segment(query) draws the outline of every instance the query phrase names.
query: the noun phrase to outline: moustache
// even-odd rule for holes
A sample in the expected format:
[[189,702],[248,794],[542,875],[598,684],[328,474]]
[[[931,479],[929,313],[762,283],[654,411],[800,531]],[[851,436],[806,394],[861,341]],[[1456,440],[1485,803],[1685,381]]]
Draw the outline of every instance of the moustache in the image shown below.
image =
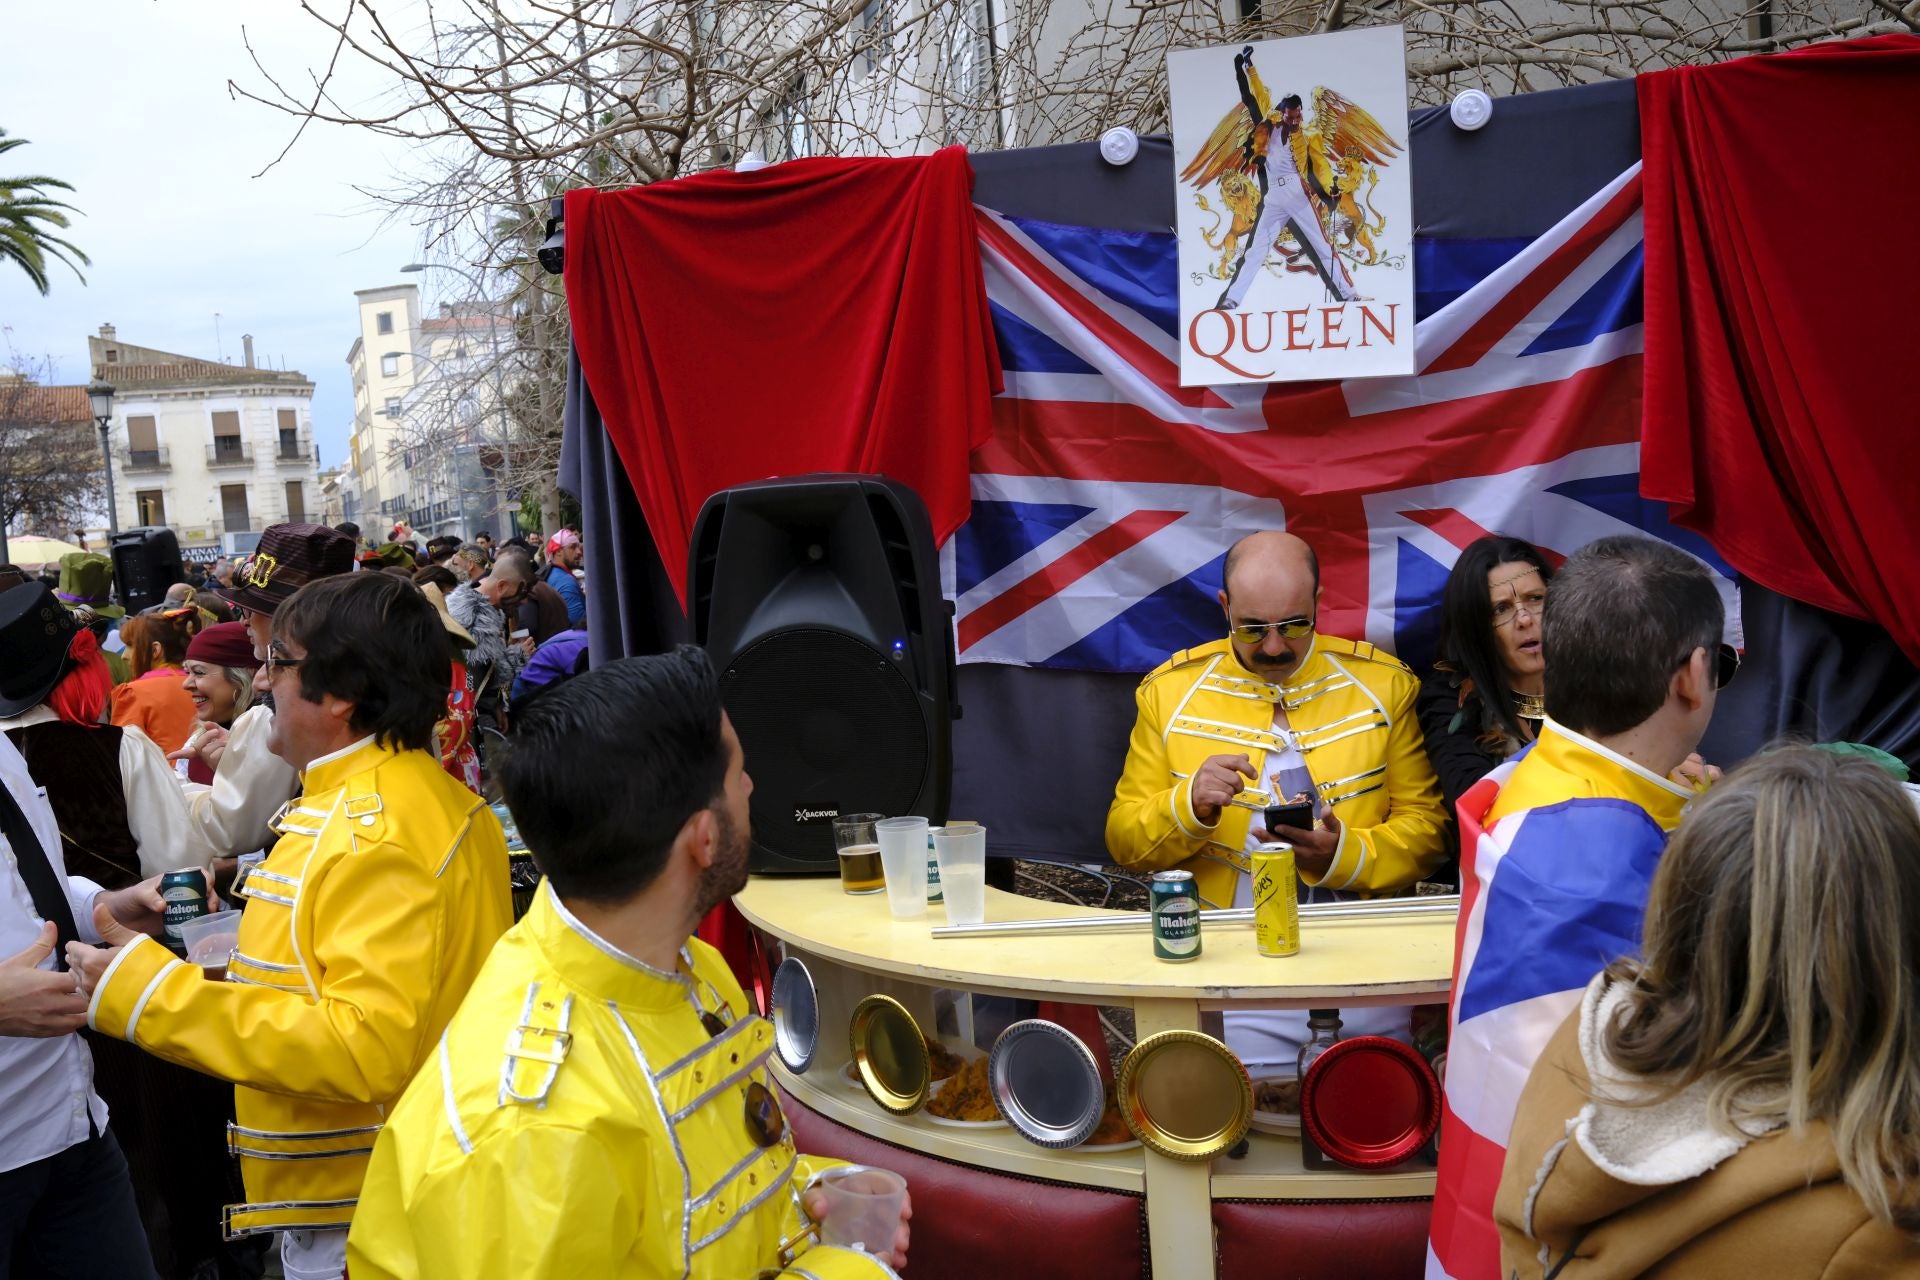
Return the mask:
[[1284,667],[1292,665],[1296,659],[1291,652],[1286,652],[1276,656],[1271,656],[1257,653],[1251,658],[1252,665],[1259,667]]

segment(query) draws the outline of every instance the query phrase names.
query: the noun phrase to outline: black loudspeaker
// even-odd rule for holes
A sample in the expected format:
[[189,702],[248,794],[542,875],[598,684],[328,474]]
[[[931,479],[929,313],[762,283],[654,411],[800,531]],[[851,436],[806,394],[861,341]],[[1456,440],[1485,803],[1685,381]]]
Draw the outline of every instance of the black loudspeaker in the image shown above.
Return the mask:
[[131,614],[164,601],[167,588],[185,578],[177,538],[172,529],[164,527],[141,527],[120,532],[111,538],[110,549],[115,587],[123,607]]
[[955,656],[950,608],[941,596],[933,533],[925,506],[911,488],[866,475],[818,474],[739,486],[711,496],[698,514],[691,540],[687,607],[694,640],[706,648],[719,675],[722,698],[740,740],[754,787],[751,800],[754,872],[837,873],[831,818],[841,813],[872,812],[945,822],[950,795]]

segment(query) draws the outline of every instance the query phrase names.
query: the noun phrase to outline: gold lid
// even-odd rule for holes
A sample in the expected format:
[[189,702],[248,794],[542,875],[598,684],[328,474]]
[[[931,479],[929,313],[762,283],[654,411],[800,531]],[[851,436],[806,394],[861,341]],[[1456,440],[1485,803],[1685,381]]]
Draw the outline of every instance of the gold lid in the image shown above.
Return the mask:
[[1146,1147],[1172,1159],[1198,1162],[1209,1160],[1233,1147],[1249,1130],[1253,1112],[1253,1094],[1249,1076],[1237,1057],[1219,1040],[1196,1031],[1168,1029],[1141,1040],[1122,1062],[1116,1091],[1120,1113],[1129,1129]]
[[852,1055],[857,1074],[871,1097],[886,1111],[903,1116],[918,1111],[928,1101],[932,1070],[926,1043],[914,1018],[900,1002],[886,995],[874,994],[862,999],[853,1012],[849,1030]]

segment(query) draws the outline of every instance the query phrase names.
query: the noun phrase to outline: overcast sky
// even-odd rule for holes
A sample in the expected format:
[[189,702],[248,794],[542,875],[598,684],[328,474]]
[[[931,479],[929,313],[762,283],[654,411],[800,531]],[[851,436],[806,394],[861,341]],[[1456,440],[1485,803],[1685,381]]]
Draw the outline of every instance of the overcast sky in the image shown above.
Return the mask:
[[[0,76],[0,128],[32,142],[0,158],[0,174],[50,174],[76,186],[70,200],[83,212],[67,236],[92,258],[84,286],[64,265],[52,268],[52,294],[41,299],[16,266],[0,263],[0,354],[51,361],[57,383],[88,380],[86,337],[110,321],[122,341],[239,363],[242,333],[254,334],[257,357],[304,372],[317,386],[312,416],[324,466],[339,463],[346,452],[353,408],[345,355],[357,334],[353,291],[423,278],[397,272],[418,255],[412,227],[389,224],[352,185],[386,188],[408,162],[405,145],[353,129],[313,125],[287,158],[263,177],[255,178],[291,137],[293,122],[268,108],[228,97],[227,80],[260,85],[243,43],[242,23],[264,63],[295,80],[331,50],[325,30],[288,0],[20,0],[5,7],[6,72]],[[346,88],[359,105],[374,101],[386,87],[370,80]],[[440,280],[428,279],[422,302],[433,305]]]

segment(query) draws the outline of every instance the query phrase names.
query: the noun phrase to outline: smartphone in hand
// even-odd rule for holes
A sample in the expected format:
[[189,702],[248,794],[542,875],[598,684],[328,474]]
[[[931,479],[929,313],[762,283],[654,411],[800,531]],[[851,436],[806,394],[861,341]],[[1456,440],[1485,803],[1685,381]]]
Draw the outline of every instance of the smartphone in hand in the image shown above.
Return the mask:
[[[1302,830],[1312,830],[1314,825],[1313,804],[1309,799],[1277,805],[1270,805],[1265,808],[1265,827],[1270,834],[1274,834],[1282,826]],[[1276,833],[1274,839],[1281,838]]]

